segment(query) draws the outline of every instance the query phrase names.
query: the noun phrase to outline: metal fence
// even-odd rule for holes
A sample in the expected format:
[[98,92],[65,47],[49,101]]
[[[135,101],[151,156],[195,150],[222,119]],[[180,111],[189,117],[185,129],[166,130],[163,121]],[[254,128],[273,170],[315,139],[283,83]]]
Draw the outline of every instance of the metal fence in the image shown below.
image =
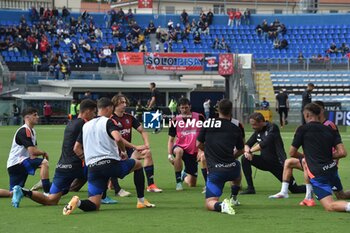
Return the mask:
[[25,10],[29,9],[34,6],[34,8],[35,6],[38,10],[40,6],[43,6],[45,8],[49,7],[48,8],[52,9],[53,5],[53,1],[51,0],[0,0],[0,9],[20,9]]
[[254,62],[256,70],[263,70],[286,71],[312,71],[345,70],[350,71],[350,63],[348,58],[330,58],[325,60],[324,58],[308,58],[304,59],[290,58],[254,58]]

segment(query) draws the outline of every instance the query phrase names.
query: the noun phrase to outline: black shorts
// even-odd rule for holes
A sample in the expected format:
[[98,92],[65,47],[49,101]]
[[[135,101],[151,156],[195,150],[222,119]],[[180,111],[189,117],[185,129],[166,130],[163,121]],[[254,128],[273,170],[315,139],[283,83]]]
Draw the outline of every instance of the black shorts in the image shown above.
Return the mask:
[[[183,152],[182,160],[184,161],[185,167],[184,171],[188,174],[189,174],[196,177],[198,176],[198,168],[197,155],[189,154],[184,151]],[[173,152],[176,147],[182,148],[176,145],[175,145],[172,150]]]

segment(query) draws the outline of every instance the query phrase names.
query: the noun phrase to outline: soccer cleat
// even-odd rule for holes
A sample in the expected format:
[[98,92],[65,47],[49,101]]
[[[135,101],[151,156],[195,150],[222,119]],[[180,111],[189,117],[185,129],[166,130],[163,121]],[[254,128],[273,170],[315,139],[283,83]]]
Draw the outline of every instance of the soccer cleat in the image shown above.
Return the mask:
[[235,215],[235,211],[232,207],[231,203],[229,199],[224,199],[221,205],[221,212],[224,213],[231,215]]
[[248,194],[256,194],[256,192],[254,188],[247,188],[247,189],[239,193],[243,195]]
[[13,207],[18,208],[19,208],[19,206],[20,202],[24,195],[23,196],[22,188],[18,185],[14,186],[13,188],[12,205]]
[[117,204],[118,202],[118,201],[111,198],[107,196],[103,199],[101,199],[101,203],[104,204]]
[[131,193],[127,191],[123,190],[125,189],[120,189],[120,191],[115,195],[122,197],[126,197],[131,196]]
[[232,196],[230,199],[230,202],[233,207],[234,206],[239,206],[240,204],[240,203],[236,198],[235,200]]
[[34,185],[32,187],[30,190],[33,191],[37,191],[43,188],[41,180]]
[[182,191],[183,189],[182,183],[180,182],[176,184],[176,191]]
[[161,193],[163,190],[159,188],[154,184],[152,184],[147,187],[147,192],[150,192]]
[[274,195],[270,195],[269,198],[272,199],[277,199],[288,198],[289,196],[290,195],[280,192]]
[[155,205],[150,203],[148,200],[144,199],[144,202],[142,202],[138,201],[137,203],[137,207],[138,209],[147,208],[152,208],[156,207]]
[[69,203],[63,208],[63,215],[70,215],[74,210],[75,209],[77,208],[79,200],[79,197],[77,196],[73,196]]
[[306,199],[302,200],[299,204],[301,206],[307,206],[309,207],[316,206],[316,204],[314,200],[315,199]]

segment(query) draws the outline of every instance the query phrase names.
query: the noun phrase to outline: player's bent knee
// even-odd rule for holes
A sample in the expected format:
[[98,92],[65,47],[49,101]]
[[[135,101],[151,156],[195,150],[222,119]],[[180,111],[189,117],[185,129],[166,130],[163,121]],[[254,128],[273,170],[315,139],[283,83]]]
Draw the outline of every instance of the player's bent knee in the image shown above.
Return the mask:
[[44,159],[43,160],[41,163],[41,166],[44,167],[49,167],[49,163],[48,160]]
[[134,170],[137,170],[142,168],[142,164],[141,161],[137,160],[135,160]]

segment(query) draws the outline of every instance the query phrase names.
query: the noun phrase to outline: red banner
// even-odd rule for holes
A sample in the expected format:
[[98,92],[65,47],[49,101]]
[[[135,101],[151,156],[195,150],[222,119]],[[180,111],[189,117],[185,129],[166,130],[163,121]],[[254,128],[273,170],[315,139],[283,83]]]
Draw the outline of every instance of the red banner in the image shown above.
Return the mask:
[[127,52],[119,52],[118,55],[119,60],[121,65],[144,65],[143,58],[143,53]]
[[152,70],[173,71],[202,71],[204,64],[204,54],[186,53],[146,53],[145,60],[145,64],[148,70]]
[[219,67],[218,71],[220,75],[232,75],[234,72],[233,55],[234,54],[220,54],[219,57]]
[[153,0],[138,0],[138,8],[152,8],[153,6]]

